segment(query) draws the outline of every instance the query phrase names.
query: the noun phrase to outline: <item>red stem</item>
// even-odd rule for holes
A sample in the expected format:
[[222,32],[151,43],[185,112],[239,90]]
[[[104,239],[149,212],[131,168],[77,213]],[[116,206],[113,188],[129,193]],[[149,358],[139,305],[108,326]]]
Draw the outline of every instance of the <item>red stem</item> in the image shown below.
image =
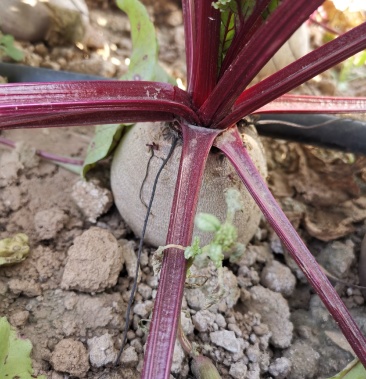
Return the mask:
[[191,99],[187,93],[169,84],[152,82],[106,81],[83,82],[38,83],[16,84],[6,84],[0,86],[0,128],[10,127],[29,126],[41,119],[47,123],[41,126],[55,126],[54,121],[59,126],[70,125],[84,116],[88,119],[87,124],[106,123],[104,119],[109,122],[119,117],[119,122],[125,122],[130,118],[156,119],[161,116],[164,120],[173,114],[180,116],[192,123],[199,122],[198,118],[191,106]]
[[244,47],[238,54],[233,62],[227,69],[207,100],[199,110],[200,116],[205,126],[217,122],[226,116],[230,111],[237,98],[262,68],[295,31],[321,4],[324,0],[283,0],[276,10],[256,32]]
[[[192,96],[193,103],[198,108],[203,104],[210,94],[217,83],[218,69],[219,33],[220,31],[220,11],[215,9],[212,5],[212,0],[199,0],[194,2],[194,14],[196,19],[194,41],[192,53],[193,64],[190,70],[191,74],[188,91]],[[190,45],[188,49],[190,52]]]
[[342,97],[320,96],[294,95],[283,95],[253,112],[254,113],[312,113],[320,113],[324,114],[329,113],[335,114],[336,113],[366,113],[366,97]]
[[196,41],[195,37],[196,31],[196,20],[194,4],[194,0],[182,0],[182,7],[184,24],[185,38],[186,63],[187,71],[187,84],[188,92],[191,92],[192,86],[192,81],[194,66],[194,51],[196,48]]
[[[145,355],[142,379],[168,379],[170,375],[170,370],[177,329],[180,318],[180,310],[184,287],[186,270],[186,262],[183,251],[176,249],[168,249],[164,256],[159,285],[154,308]],[[220,131],[211,130],[182,123],[183,139],[183,145],[181,159],[175,190],[167,239],[167,244],[176,244],[188,246],[191,242],[197,203],[207,157],[212,146],[213,141]]]
[[215,144],[227,157],[232,163],[241,179],[272,227],[278,235],[298,265],[337,323],[356,354],[366,368],[366,340],[352,318],[346,307],[318,264],[301,239],[279,206],[253,163],[244,147],[238,131],[236,127],[232,127],[226,131],[216,139]]
[[278,97],[295,88],[315,76],[337,64],[360,51],[366,48],[366,22],[365,22],[314,51],[301,58],[254,86],[243,92],[236,102],[232,113],[219,122],[215,127],[224,129]]

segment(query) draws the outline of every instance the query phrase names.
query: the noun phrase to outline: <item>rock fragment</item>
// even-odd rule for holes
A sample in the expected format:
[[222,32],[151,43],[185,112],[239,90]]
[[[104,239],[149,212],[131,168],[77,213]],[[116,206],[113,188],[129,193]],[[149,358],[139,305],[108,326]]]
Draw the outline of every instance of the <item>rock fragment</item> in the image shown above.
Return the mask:
[[296,282],[296,278],[288,267],[275,260],[272,261],[272,262],[266,265],[262,272],[261,277],[261,284],[265,287],[270,289],[273,291],[281,293],[285,296],[290,296],[295,288]]
[[270,341],[273,346],[280,348],[285,348],[290,346],[293,334],[293,325],[290,320],[290,313],[288,303],[281,294],[272,291],[261,286],[255,286],[250,289],[251,299],[248,303],[247,306],[250,311],[260,313],[262,322],[268,325],[269,329],[272,334]]
[[291,369],[291,363],[288,358],[282,357],[281,358],[277,358],[275,361],[270,364],[268,372],[275,378],[278,379],[285,379]]
[[110,334],[106,333],[99,337],[94,337],[87,340],[91,365],[95,367],[101,367],[106,365],[115,361],[118,353],[114,346],[113,340]]
[[230,369],[229,374],[235,379],[244,379],[246,378],[247,370],[247,366],[243,361],[239,361],[235,363],[233,363],[230,367]]
[[73,289],[85,292],[100,292],[117,284],[118,277],[123,265],[123,257],[118,243],[114,236],[108,231],[104,229],[94,227],[85,232],[80,236],[75,239],[74,244],[68,251],[68,258],[62,278],[61,287],[65,289]]
[[78,180],[73,187],[71,196],[77,205],[90,222],[95,223],[99,217],[108,211],[113,203],[113,197],[111,191],[105,188],[101,187],[99,181],[95,180],[88,181]]
[[78,341],[71,339],[63,339],[56,345],[54,350],[51,356],[50,362],[53,368],[57,371],[64,372],[77,377],[81,378],[85,377],[87,372],[89,369],[88,354],[86,349],[82,343]]
[[210,332],[210,338],[211,342],[218,346],[222,347],[226,350],[233,353],[237,353],[238,352],[240,348],[240,344],[233,331],[232,331],[223,330],[223,331]]

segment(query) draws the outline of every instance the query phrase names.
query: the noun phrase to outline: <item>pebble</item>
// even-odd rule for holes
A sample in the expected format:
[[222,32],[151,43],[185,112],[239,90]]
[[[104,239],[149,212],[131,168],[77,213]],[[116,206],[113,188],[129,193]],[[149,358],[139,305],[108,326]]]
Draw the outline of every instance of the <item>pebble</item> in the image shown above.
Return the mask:
[[72,289],[90,293],[103,291],[107,288],[113,287],[117,283],[119,274],[122,269],[123,263],[123,257],[120,246],[114,236],[108,231],[104,229],[93,227],[85,232],[74,240],[74,244],[68,249],[68,259],[64,271],[61,283],[61,288],[66,289]]
[[74,184],[71,195],[73,200],[87,218],[88,221],[92,223],[96,223],[97,219],[104,214],[109,210],[113,203],[113,196],[110,190],[106,189],[101,186],[99,181],[95,180],[88,181],[80,180]]
[[244,362],[240,361],[238,361],[237,363],[231,364],[229,374],[230,375],[235,379],[244,379],[246,378],[247,370],[247,366]]
[[312,378],[316,375],[320,357],[319,353],[314,350],[311,345],[303,341],[295,341],[284,353],[284,357],[288,359],[291,363],[292,367],[290,373],[287,377],[289,379],[308,379]]
[[273,346],[284,349],[283,348],[290,346],[293,335],[293,325],[290,320],[290,312],[288,303],[281,294],[272,291],[261,286],[255,286],[250,289],[251,299],[246,306],[253,312],[257,312],[261,315],[263,323],[267,324],[272,335],[270,340]]
[[329,272],[339,278],[342,278],[345,274],[349,272],[351,266],[355,260],[355,251],[354,253],[355,245],[351,240],[347,240],[345,243],[340,241],[334,241],[328,244],[321,252],[317,258],[318,263],[322,265]]
[[285,379],[291,369],[291,363],[288,358],[282,357],[281,358],[277,358],[275,361],[270,364],[268,371],[274,378],[279,379]]
[[148,300],[143,303],[139,303],[134,306],[133,311],[133,312],[139,316],[144,319],[148,318],[153,308],[153,302]]
[[124,351],[121,357],[121,363],[124,367],[129,368],[131,368],[136,367],[139,361],[138,356],[134,347],[132,346],[131,346],[124,350]]
[[233,353],[237,353],[238,352],[240,348],[240,344],[233,331],[221,330],[223,331],[219,331],[211,332],[210,334],[210,338],[211,342],[215,344],[217,346],[222,347],[226,350]]
[[85,377],[87,372],[89,369],[88,353],[82,342],[71,339],[63,339],[56,345],[54,350],[51,356],[50,362],[52,366],[56,371],[65,372],[73,376],[79,377],[81,378]]
[[187,312],[183,312],[182,310],[181,315],[181,325],[183,330],[186,335],[189,335],[193,333],[194,331],[194,326],[191,318],[189,313]]
[[192,318],[193,324],[196,330],[200,332],[205,332],[213,329],[212,328],[212,327],[215,320],[215,314],[207,310],[201,310],[196,313]]
[[219,313],[218,312],[215,316],[215,323],[221,328],[225,328],[227,324],[223,315]]
[[101,367],[106,365],[115,361],[117,356],[117,351],[114,347],[114,343],[111,335],[107,333],[99,337],[94,337],[87,340],[87,343],[89,351],[89,357],[91,365],[95,367]]
[[181,372],[185,357],[185,353],[178,340],[176,340],[174,350],[172,364],[171,369],[171,373],[176,374],[180,374]]
[[[137,264],[137,257],[134,248],[135,245],[133,241],[129,241],[125,239],[120,239],[118,241],[121,247],[124,260],[127,272],[129,278],[134,279],[135,277],[136,268]],[[141,269],[139,268],[138,278],[137,282],[140,283],[141,279]]]
[[290,296],[293,292],[295,288],[296,282],[296,278],[288,267],[275,260],[274,260],[265,266],[261,274],[261,284],[265,287],[273,291],[281,293],[285,296]]

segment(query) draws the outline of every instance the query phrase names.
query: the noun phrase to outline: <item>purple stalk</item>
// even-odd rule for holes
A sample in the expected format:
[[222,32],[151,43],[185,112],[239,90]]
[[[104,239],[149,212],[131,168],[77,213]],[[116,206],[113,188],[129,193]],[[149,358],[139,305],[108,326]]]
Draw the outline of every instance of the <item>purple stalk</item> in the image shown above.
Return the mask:
[[216,139],[215,144],[226,156],[232,163],[241,179],[263,213],[272,227],[278,235],[283,243],[329,311],[337,323],[358,357],[366,368],[366,340],[352,318],[344,304],[318,264],[301,239],[279,206],[269,190],[266,184],[248,155],[247,151],[244,147],[236,126],[226,131]]
[[351,97],[330,97],[298,95],[283,95],[253,112],[254,113],[299,113],[321,113],[325,114],[328,113],[332,114],[337,113],[366,113],[366,97],[353,98]]
[[[187,48],[191,55],[194,63],[190,69],[191,75],[189,81],[188,93],[192,95],[193,104],[198,108],[203,104],[210,94],[217,83],[218,69],[219,33],[220,31],[220,11],[215,9],[212,5],[212,0],[200,0],[193,3],[195,19],[198,20],[195,25],[195,34],[193,37],[193,48],[189,44]],[[187,42],[192,42],[192,40]]]
[[[35,154],[42,158],[56,162],[75,165],[82,166],[84,162],[84,160],[75,158],[67,157],[62,156],[51,153],[46,152],[42,150],[36,149]],[[12,148],[16,148],[16,143],[13,141],[9,139],[2,137],[0,137],[0,144],[2,144],[8,146]]]
[[[159,285],[154,307],[145,354],[144,365],[141,379],[168,379],[170,375],[170,370],[178,323],[180,319],[180,312],[186,273],[186,262],[183,251],[176,249],[168,249],[164,256]],[[167,239],[167,244],[175,243],[185,246],[190,245],[193,231],[194,219],[206,160],[215,138],[220,131],[202,128],[182,123],[183,141],[182,153],[173,202]]]
[[252,87],[243,92],[236,102],[232,113],[219,122],[215,127],[224,129],[278,97],[295,88],[308,80],[366,48],[366,22],[322,46],[291,64]]
[[281,4],[262,26],[255,33],[250,40],[238,54],[233,62],[226,71],[207,100],[199,110],[200,116],[205,126],[217,122],[227,115],[238,97],[261,69],[295,31],[322,3],[324,0],[284,0]]
[[[220,74],[220,78],[226,70],[233,62],[237,55],[264,21],[262,17],[262,14],[267,7],[271,0],[257,0],[254,7],[253,11],[249,17],[238,27],[233,40],[227,52],[221,67]],[[237,6],[240,7],[240,4]]]
[[186,65],[187,69],[187,88],[189,93],[192,88],[193,84],[192,79],[193,81],[194,59],[194,52],[196,49],[196,41],[195,37],[196,33],[196,17],[195,13],[194,0],[182,0],[182,6],[184,26],[185,36]]
[[142,119],[171,118],[171,114],[176,114],[193,123],[198,122],[197,116],[191,107],[191,100],[187,93],[169,84],[150,82],[141,82],[104,81],[100,82],[74,82],[29,84],[9,84],[0,86],[0,128],[10,126],[14,127],[33,124],[41,116],[42,126],[55,126],[53,120],[59,125],[68,125],[91,113],[93,117],[88,119],[88,125],[95,119],[94,124],[100,122],[105,119],[109,122],[116,119],[116,113],[120,118],[119,122],[126,121],[124,114],[128,118]]

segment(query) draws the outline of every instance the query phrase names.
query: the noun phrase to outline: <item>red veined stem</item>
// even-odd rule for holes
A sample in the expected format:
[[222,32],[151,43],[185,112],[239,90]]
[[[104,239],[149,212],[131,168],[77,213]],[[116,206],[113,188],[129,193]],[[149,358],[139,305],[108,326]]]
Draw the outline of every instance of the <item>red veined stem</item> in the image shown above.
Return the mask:
[[254,113],[322,113],[326,114],[345,113],[366,113],[366,97],[353,98],[351,97],[312,96],[300,95],[283,95],[253,112]]
[[[178,323],[180,319],[180,312],[186,273],[186,262],[183,251],[176,249],[168,249],[165,253],[160,278],[159,285],[154,307],[145,354],[144,365],[141,379],[168,379],[170,375],[170,370]],[[175,244],[186,246],[190,245],[192,236],[197,203],[206,161],[214,140],[220,131],[198,127],[182,123],[183,141],[182,153],[173,202],[166,244]]]
[[195,21],[196,21],[193,48],[188,45],[188,49],[192,55],[193,62],[190,71],[191,75],[190,77],[188,91],[192,96],[193,104],[198,108],[202,105],[212,91],[216,84],[218,73],[218,59],[219,43],[220,21],[220,11],[215,9],[212,5],[212,0],[201,0],[193,2]]
[[232,112],[221,121],[219,121],[215,127],[224,129],[273,100],[298,86],[306,81],[328,69],[360,51],[366,48],[366,22],[322,46],[291,64],[252,87],[244,91],[237,100],[235,104]]
[[172,114],[180,116],[193,123],[198,122],[198,118],[191,106],[191,100],[187,93],[169,84],[149,82],[107,81],[93,82],[30,83],[26,84],[8,84],[0,86],[0,129],[8,127],[19,127],[37,125],[38,127],[75,125],[75,122],[85,120],[82,125],[88,124],[126,122],[132,119],[137,121],[157,119],[173,119]]
[[199,110],[200,117],[204,125],[210,125],[220,120],[228,114],[238,97],[261,69],[302,23],[322,4],[323,0],[298,0],[295,2],[292,0],[284,0],[274,12],[256,32],[238,54],[233,62],[228,68],[204,104]]
[[263,179],[250,158],[245,147],[244,147],[237,128],[234,126],[224,132],[216,140],[214,144],[221,150],[232,163],[241,179],[272,227],[278,235],[283,243],[329,311],[337,323],[358,357],[366,368],[366,340],[350,315],[346,307],[318,264],[301,239],[281,209],[272,195]]
[[196,30],[196,20],[194,4],[194,0],[182,0],[182,6],[184,26],[185,36],[186,65],[187,69],[187,85],[188,91],[191,91],[192,85],[192,79],[194,67],[194,51],[196,48],[196,42],[195,38]]

